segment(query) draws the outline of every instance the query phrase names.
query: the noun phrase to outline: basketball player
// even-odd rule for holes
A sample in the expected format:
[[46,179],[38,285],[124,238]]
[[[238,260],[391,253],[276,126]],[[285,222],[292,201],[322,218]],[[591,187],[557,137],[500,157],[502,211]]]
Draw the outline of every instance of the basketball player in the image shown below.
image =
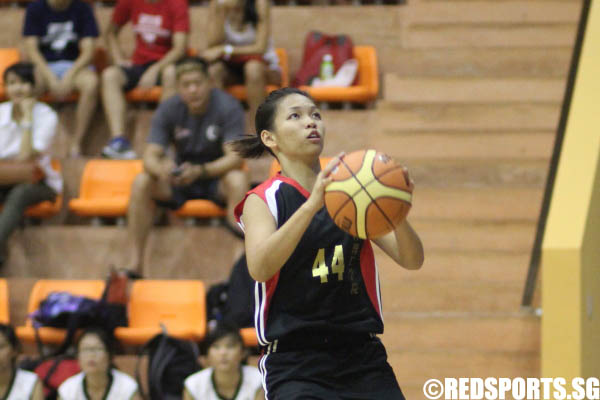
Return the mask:
[[[257,135],[237,141],[237,150],[243,157],[257,157],[267,151],[277,158],[283,169],[280,173],[249,192],[235,210],[245,231],[245,242],[249,272],[256,281],[255,325],[263,354],[259,362],[266,399],[379,400],[404,399],[380,339],[375,335],[383,332],[378,276],[370,241],[352,237],[334,225],[324,206],[324,189],[330,181],[329,175],[344,155],[336,156],[322,172],[318,162],[324,144],[325,128],[319,111],[308,94],[297,89],[285,88],[271,93],[257,110],[255,123]],[[424,258],[422,245],[418,236],[405,220],[392,232],[374,241],[385,253],[406,269],[420,269]]]

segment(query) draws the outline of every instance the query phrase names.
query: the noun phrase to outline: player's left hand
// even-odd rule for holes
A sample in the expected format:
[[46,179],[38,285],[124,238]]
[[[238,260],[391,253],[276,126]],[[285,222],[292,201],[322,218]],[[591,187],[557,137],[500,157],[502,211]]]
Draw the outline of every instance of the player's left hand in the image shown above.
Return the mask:
[[141,77],[138,83],[138,87],[142,88],[147,90],[150,89],[156,85],[158,78],[159,71],[156,68],[150,67],[144,73]]

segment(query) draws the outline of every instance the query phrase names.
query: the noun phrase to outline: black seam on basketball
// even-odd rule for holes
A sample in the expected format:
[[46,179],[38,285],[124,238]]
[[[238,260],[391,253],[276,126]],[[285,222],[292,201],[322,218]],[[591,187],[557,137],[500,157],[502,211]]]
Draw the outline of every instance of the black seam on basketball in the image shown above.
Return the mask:
[[[373,172],[373,176],[376,178],[373,180],[377,180],[380,178],[384,177],[385,175],[398,169],[402,169],[403,167],[399,165],[394,166],[394,167],[387,170],[380,175],[379,176],[375,175],[374,170]],[[401,190],[408,193],[410,193],[401,188],[393,187],[396,189]],[[374,181],[372,180],[365,185],[365,187],[369,185]],[[410,182],[406,182],[407,186],[409,183]]]
[[[335,221],[339,213],[346,205],[349,201],[350,201],[354,202],[353,197],[357,194],[364,189],[361,189],[351,195],[346,192],[340,191],[338,191],[345,194],[350,197],[344,202],[341,205],[333,216],[332,219]],[[347,170],[356,181],[360,184],[360,183],[352,171],[349,167],[344,161],[342,158],[341,163]],[[356,215],[357,213],[357,207],[355,203],[354,206]],[[363,160],[364,162],[364,157]]]
[[[352,176],[365,192],[370,199],[371,199],[371,203],[375,204],[375,205],[379,210],[387,221],[390,227],[394,228],[394,225],[390,219],[377,203],[377,202],[371,195],[363,184],[356,176],[352,170],[346,165],[343,159],[341,161],[346,167],[350,172]],[[365,231],[367,234],[367,238],[368,236],[366,220],[365,223]],[[376,180],[378,178],[373,174]],[[365,219],[366,217],[366,211],[365,213]],[[354,196],[353,194],[352,199]],[[361,191],[356,192],[357,193]],[[363,161],[364,163],[364,158]]]

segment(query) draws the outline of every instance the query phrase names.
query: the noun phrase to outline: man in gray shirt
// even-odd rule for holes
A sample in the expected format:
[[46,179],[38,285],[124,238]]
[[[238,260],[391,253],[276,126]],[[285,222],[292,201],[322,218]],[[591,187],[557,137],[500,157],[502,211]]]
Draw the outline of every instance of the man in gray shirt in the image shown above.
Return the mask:
[[[177,63],[177,94],[159,105],[153,117],[147,145],[143,155],[144,171],[137,176],[132,187],[132,193],[128,213],[128,229],[134,245],[132,261],[129,266],[130,271],[142,274],[145,245],[153,222],[152,216],[156,204],[178,210],[187,200],[200,198],[211,200],[227,208],[226,224],[234,231],[239,232],[233,215],[234,206],[242,199],[249,188],[247,174],[242,169],[243,161],[227,143],[244,135],[244,111],[239,102],[225,92],[211,87],[205,60],[188,56]],[[175,160],[167,156],[167,151],[172,144],[175,150]]]

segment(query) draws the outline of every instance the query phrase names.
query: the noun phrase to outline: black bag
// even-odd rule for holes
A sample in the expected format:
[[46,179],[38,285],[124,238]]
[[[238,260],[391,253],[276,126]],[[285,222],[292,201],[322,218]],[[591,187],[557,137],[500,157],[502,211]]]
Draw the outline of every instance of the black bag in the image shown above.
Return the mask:
[[[146,400],[179,400],[183,397],[184,381],[187,377],[201,369],[198,360],[199,353],[197,345],[193,342],[174,338],[162,333],[152,338],[149,342],[145,344],[138,357],[136,368],[136,378],[141,396]],[[148,366],[147,370],[148,394],[144,391],[141,380],[140,367],[141,359],[148,354]]]
[[228,281],[216,284],[211,287],[208,292],[206,301],[207,305],[207,318],[209,321],[216,320],[227,320],[233,322],[241,328],[250,327],[254,327],[254,292],[255,282],[249,275],[245,253],[236,262],[232,268]]

